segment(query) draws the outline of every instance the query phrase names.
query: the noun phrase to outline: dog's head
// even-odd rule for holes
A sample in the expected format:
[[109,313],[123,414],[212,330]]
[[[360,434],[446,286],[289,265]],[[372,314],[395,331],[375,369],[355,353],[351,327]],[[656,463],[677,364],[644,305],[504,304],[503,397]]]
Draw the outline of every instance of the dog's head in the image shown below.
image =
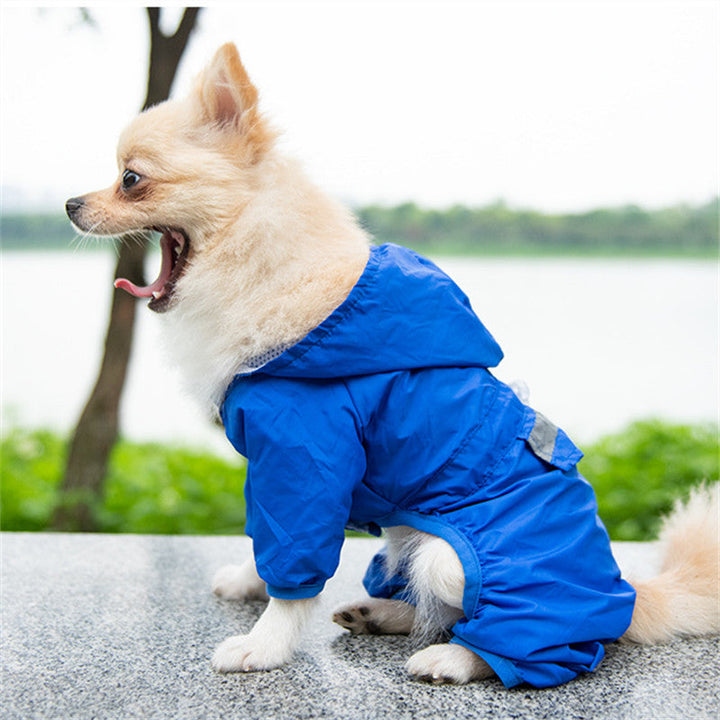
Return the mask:
[[258,169],[274,144],[275,134],[258,112],[258,92],[248,77],[233,43],[219,49],[211,62],[199,77],[190,95],[182,100],[167,101],[140,114],[121,134],[117,152],[119,175],[111,187],[68,200],[65,208],[73,224],[85,233],[103,236],[152,231],[161,232],[162,266],[158,280],[146,287],[139,287],[126,280],[116,280],[116,285],[139,297],[152,297],[149,306],[156,311],[164,311],[172,305],[175,288],[192,257],[208,249],[223,235],[223,228],[237,218],[251,197],[258,177]]

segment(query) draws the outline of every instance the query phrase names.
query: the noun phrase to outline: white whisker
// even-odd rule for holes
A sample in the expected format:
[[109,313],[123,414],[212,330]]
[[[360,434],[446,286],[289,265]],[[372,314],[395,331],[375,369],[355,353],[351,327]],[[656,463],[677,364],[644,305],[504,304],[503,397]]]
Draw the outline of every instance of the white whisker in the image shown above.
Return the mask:
[[97,241],[101,238],[93,233],[100,225],[102,221],[98,221],[87,230],[82,232],[82,234],[76,234],[75,238],[71,241],[71,245],[75,245],[74,250],[84,250],[92,240]]

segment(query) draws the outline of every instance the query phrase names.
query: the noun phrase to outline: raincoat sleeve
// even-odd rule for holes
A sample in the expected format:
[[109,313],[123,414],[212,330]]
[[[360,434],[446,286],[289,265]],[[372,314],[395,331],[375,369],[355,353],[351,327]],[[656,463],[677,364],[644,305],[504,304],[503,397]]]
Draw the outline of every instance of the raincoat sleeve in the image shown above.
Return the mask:
[[228,439],[249,461],[245,492],[247,507],[246,533],[252,537],[257,570],[271,596],[284,599],[308,598],[317,595],[337,568],[346,524],[349,520],[353,489],[365,474],[366,462],[355,409],[343,382],[313,381],[263,377],[250,379],[231,387],[221,410]]

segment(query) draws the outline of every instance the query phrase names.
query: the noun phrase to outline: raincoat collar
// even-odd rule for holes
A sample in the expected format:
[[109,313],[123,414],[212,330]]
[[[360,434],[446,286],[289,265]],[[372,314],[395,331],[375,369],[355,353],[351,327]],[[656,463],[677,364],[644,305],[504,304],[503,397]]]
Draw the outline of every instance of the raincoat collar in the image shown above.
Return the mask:
[[503,357],[501,349],[473,311],[467,297],[449,277],[430,261],[406,248],[392,244],[372,247],[364,271],[346,299],[334,312],[296,344],[254,372],[279,377],[314,378],[335,378],[411,369],[466,366],[487,368],[496,366]]

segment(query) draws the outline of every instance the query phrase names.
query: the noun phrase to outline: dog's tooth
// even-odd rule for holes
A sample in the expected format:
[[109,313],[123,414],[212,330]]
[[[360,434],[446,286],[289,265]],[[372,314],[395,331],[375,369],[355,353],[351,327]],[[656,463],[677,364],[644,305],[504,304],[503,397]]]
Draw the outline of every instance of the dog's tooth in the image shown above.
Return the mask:
[[154,299],[156,299],[156,300],[162,297],[163,293],[164,295],[163,291],[154,291],[152,294]]

